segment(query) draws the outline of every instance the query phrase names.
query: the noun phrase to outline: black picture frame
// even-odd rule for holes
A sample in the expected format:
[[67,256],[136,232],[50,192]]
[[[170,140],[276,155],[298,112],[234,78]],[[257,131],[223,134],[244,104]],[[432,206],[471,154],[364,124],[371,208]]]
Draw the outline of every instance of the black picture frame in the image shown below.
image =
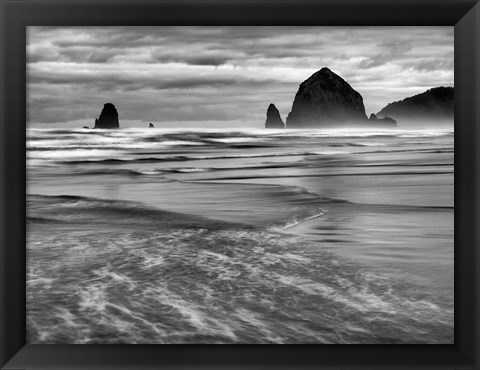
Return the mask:
[[[1,271],[0,322],[0,368],[6,369],[290,369],[479,369],[479,312],[479,201],[480,43],[480,5],[477,0],[326,0],[271,0],[220,1],[216,0],[100,0],[0,0],[1,47],[0,204]],[[26,283],[25,250],[26,237],[25,214],[26,190],[25,177],[26,67],[26,27],[32,25],[123,25],[356,25],[384,26],[455,25],[455,345],[230,345],[222,346],[200,345],[26,345],[25,302]]]

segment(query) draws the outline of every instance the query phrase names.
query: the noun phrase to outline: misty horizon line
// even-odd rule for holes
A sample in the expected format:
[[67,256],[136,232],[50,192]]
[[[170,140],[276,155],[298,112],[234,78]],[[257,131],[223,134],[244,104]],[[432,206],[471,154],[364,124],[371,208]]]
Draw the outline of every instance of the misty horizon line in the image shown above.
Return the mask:
[[[372,130],[372,131],[425,130],[433,129],[434,130],[454,130],[454,120],[411,121],[405,125],[400,125],[396,127],[383,127],[367,126],[359,127],[351,126],[335,127],[301,128],[303,129],[294,128],[266,129],[263,122],[251,122],[233,125],[225,125],[229,122],[233,122],[237,123],[237,121],[171,121],[167,122],[155,121],[145,121],[123,120],[120,127],[115,129],[110,129],[94,128],[93,124],[88,130],[92,130],[111,131],[131,129],[162,130],[202,130],[255,130],[272,132],[273,131],[290,131],[300,133],[310,131],[359,131]],[[87,125],[84,119],[74,121],[47,123],[37,123],[35,124],[27,123],[26,129],[71,129],[86,130],[88,129],[82,127]],[[150,128],[148,123],[153,123],[156,127]]]
[[[151,122],[155,125],[168,124],[183,124],[218,123],[243,123],[242,127],[256,127],[257,123],[264,123],[268,106],[270,104],[276,105],[274,101],[266,104],[265,113],[264,117],[254,120],[245,121],[243,118],[238,119],[226,120],[222,119],[214,120],[202,119],[204,120],[165,120],[167,121],[157,120],[129,119],[123,119],[119,118],[119,122],[127,122],[127,124],[133,124],[132,128],[138,127],[145,124],[148,126]],[[43,122],[29,122],[27,119],[27,125],[43,126],[63,124],[73,125],[78,124],[88,125],[87,118],[83,118],[69,121]],[[422,124],[429,123],[437,125],[442,124],[450,125],[453,121],[446,119],[422,120],[418,119],[416,120],[409,120],[408,125],[399,125],[396,129],[401,128],[402,126],[407,128],[412,124]],[[426,92],[434,88],[454,88],[454,85],[443,85],[439,86],[433,86],[421,92]],[[388,105],[388,104],[376,112],[368,112],[366,108],[365,110],[367,117],[371,114],[377,114]],[[109,101],[102,104],[113,104],[121,114],[120,109],[114,102]],[[400,102],[404,99],[417,95],[415,94],[402,99],[390,102],[389,104]],[[279,112],[282,119],[287,118],[289,113],[285,113]],[[99,113],[96,117],[92,117],[93,122],[98,117]],[[100,107],[98,111],[102,111]],[[286,126],[284,129],[288,129]],[[290,108],[291,113],[292,108]]]

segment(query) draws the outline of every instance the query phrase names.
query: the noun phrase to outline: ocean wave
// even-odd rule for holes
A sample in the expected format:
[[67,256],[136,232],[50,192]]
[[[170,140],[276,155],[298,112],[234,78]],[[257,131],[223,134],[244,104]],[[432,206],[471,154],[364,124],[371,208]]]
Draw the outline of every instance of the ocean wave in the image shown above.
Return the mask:
[[338,154],[338,152],[331,152],[327,151],[323,152],[300,152],[278,153],[247,154],[221,155],[194,155],[190,156],[186,155],[169,156],[159,157],[121,158],[96,159],[86,160],[68,160],[63,163],[70,164],[106,163],[112,164],[125,162],[134,163],[138,163],[147,162],[151,163],[156,162],[185,161],[205,160],[216,159],[229,159],[252,158],[284,157],[289,156],[314,156],[323,155]]
[[[79,170],[75,172],[75,176],[92,176],[115,175],[119,175],[136,177],[145,176],[152,176],[156,177],[156,182],[173,182],[176,180],[163,176],[169,174],[179,174],[202,173],[217,170],[212,168],[179,167],[175,168],[158,168],[138,170],[119,168],[101,168],[89,170]],[[71,176],[71,173],[63,173],[56,176]]]
[[380,150],[370,151],[354,152],[351,154],[368,154],[387,153],[385,154],[392,153],[416,153],[414,152],[421,153],[454,153],[454,149],[450,147],[446,147],[436,148],[428,147],[430,148],[412,148],[392,149]]
[[161,143],[159,144],[170,146],[196,146],[205,145],[205,143],[196,141],[178,140],[169,140],[165,141],[161,141]]
[[[299,219],[296,217],[291,220],[280,229],[284,231],[291,228],[296,226],[305,221],[306,221],[321,217],[328,213],[328,210],[322,209],[309,216],[302,218],[304,219]],[[279,229],[277,228],[273,228],[277,230]]]
[[62,223],[65,221],[64,220],[52,218],[42,217],[33,217],[27,216],[26,221],[27,219],[27,223],[35,224],[39,224],[58,223]]
[[145,170],[141,170],[131,171],[136,174],[141,175],[151,176],[168,174],[169,173],[201,173],[211,171],[214,169],[206,168],[184,167],[179,167],[177,168],[171,168],[157,169]]
[[235,136],[237,137],[214,138],[209,138],[210,143],[211,142],[220,143],[230,144],[245,143],[249,142],[254,143],[259,141],[259,138],[255,137],[239,136]]
[[202,228],[213,229],[227,226],[243,228],[251,228],[252,226],[236,223],[227,222],[210,219],[203,217],[168,211],[149,206],[143,203],[123,200],[104,199],[91,197],[66,195],[51,196],[32,194],[27,197],[30,221],[39,222],[44,219],[48,222],[88,223],[97,220],[102,224],[117,227],[137,225],[142,228],[156,228],[162,225],[166,227]]
[[42,152],[43,151],[27,151],[27,159],[58,161],[56,162],[64,161],[66,162],[79,161],[79,159],[83,159],[84,161],[88,161],[101,160],[101,158],[109,157],[113,157],[119,154],[119,151],[110,149],[109,150],[97,149],[86,149],[72,150],[63,148],[59,150]]
[[454,173],[453,168],[451,170],[435,171],[395,171],[373,172],[369,172],[331,173],[301,174],[303,175],[291,174],[264,174],[266,175],[258,174],[233,176],[231,175],[227,176],[207,177],[201,179],[201,181],[211,181],[215,182],[226,181],[240,181],[264,179],[297,178],[301,177],[304,178],[339,177],[368,176],[401,176],[424,175],[445,175]]

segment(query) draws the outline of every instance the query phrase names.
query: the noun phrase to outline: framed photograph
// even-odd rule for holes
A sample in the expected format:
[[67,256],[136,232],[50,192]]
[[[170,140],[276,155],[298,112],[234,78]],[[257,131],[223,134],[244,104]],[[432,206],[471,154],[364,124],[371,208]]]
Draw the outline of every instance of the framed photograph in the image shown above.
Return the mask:
[[480,6],[477,1],[259,1],[21,1],[1,0],[1,320],[0,365],[2,369],[211,369],[308,369],[479,369],[479,237]]

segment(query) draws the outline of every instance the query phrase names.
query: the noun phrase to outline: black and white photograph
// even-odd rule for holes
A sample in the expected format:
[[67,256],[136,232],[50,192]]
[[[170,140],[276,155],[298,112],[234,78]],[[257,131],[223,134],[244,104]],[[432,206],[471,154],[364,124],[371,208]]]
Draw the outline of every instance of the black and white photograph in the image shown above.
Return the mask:
[[103,26],[27,26],[26,31],[26,187],[26,274],[26,335],[28,344],[454,344],[454,26]]

